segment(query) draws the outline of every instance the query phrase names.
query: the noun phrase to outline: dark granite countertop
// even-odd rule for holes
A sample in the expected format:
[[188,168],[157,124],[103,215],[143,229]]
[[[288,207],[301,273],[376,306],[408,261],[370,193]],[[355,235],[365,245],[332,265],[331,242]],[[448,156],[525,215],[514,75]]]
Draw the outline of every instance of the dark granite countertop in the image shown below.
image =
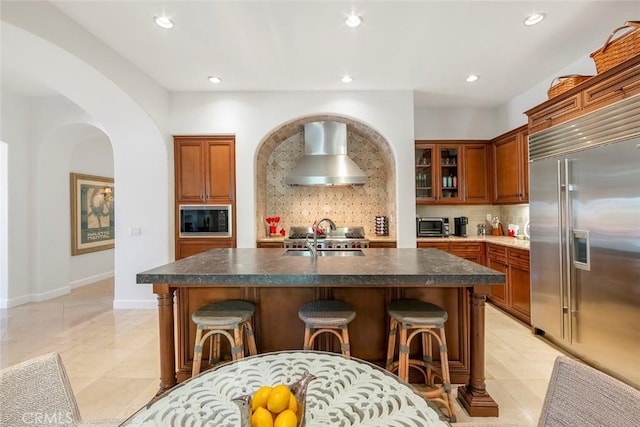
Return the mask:
[[505,284],[505,275],[499,272],[436,249],[411,249],[407,248],[363,249],[364,256],[342,257],[324,257],[282,256],[287,250],[278,248],[248,249],[215,249],[137,274],[136,283],[143,283],[226,286],[275,287],[287,286],[292,287],[319,286],[334,287],[407,287],[414,286],[467,287],[471,285]]

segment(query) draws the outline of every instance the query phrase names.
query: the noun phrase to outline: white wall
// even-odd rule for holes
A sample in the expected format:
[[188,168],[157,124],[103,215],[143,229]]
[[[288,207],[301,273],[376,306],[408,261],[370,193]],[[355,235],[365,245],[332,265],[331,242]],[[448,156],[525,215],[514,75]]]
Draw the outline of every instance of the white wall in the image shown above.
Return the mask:
[[0,308],[28,302],[29,286],[31,279],[31,274],[29,268],[29,242],[32,237],[28,224],[29,212],[29,201],[26,195],[30,194],[31,188],[30,183],[28,121],[29,107],[27,99],[7,92],[2,92],[1,97],[2,107],[0,113],[0,139],[8,144],[8,163],[9,167],[7,171],[8,195],[8,216],[7,220],[8,228],[7,236],[8,266],[7,271],[9,287],[0,301]]
[[[101,132],[93,132],[86,138],[76,141],[71,154],[70,165],[66,178],[69,179],[68,173],[72,172],[107,177],[113,177],[113,151],[110,142],[105,134]],[[114,248],[70,257],[69,262],[69,275],[70,287],[73,288],[91,283],[114,275]],[[115,193],[117,194],[117,187]]]
[[[135,284],[135,273],[169,262],[173,246],[170,234],[172,223],[172,199],[173,177],[170,150],[171,138],[163,131],[168,109],[168,97],[165,91],[92,36],[48,4],[40,2],[11,2],[2,9],[2,61],[10,60],[13,67],[24,72],[29,77],[65,96],[95,119],[112,143],[114,156],[114,174],[118,187],[116,208],[115,291],[114,307],[155,307],[157,303],[149,285]],[[24,234],[17,234],[18,245],[23,245],[21,256],[26,260],[31,254]],[[129,236],[129,230],[133,227],[141,227],[142,236]],[[10,278],[11,288],[16,283],[29,283],[29,279],[17,282]],[[10,199],[10,219],[14,212],[14,206]],[[27,213],[28,205],[26,201],[22,213]],[[137,96],[132,100],[131,93]],[[38,248],[41,253],[46,249]],[[46,40],[34,34],[42,35]]]
[[500,128],[496,136],[527,123],[527,117],[524,112],[548,100],[547,92],[555,78],[561,76],[575,74],[594,76],[592,75],[597,75],[594,62],[589,56],[584,56],[542,80],[531,88],[514,98],[499,109],[499,118]]
[[[113,176],[113,158],[111,146],[105,134],[96,127],[95,120],[84,111],[64,97],[26,98],[3,92],[3,134],[10,138],[20,133],[21,127],[28,123],[29,130],[19,143],[11,143],[11,150],[25,155],[20,162],[8,162],[8,174],[28,173],[28,179],[10,181],[10,192],[18,192],[21,197],[9,200],[8,206],[13,219],[11,229],[17,223],[27,231],[28,239],[15,235],[9,236],[10,246],[25,245],[28,256],[18,258],[10,251],[11,280],[6,281],[12,285],[1,303],[5,306],[11,306],[30,301],[38,301],[65,294],[72,286],[84,284],[113,275],[114,265],[114,250],[72,257],[70,253],[70,217],[69,172],[73,171],[108,176]],[[22,103],[26,105],[19,121],[15,119],[13,106]],[[28,278],[22,281],[15,280],[17,274]],[[87,159],[92,150],[95,157]],[[75,147],[78,153],[71,159]]]
[[[30,224],[34,234],[30,250],[30,269],[33,275],[30,292],[30,300],[39,301],[68,293],[70,289],[70,264],[71,260],[70,245],[70,193],[69,186],[70,159],[75,146],[96,134],[106,137],[93,117],[61,95],[42,98],[31,98],[30,103],[30,143],[32,154],[30,164],[33,187],[30,200]],[[91,163],[90,169],[113,173],[113,162],[110,147],[107,139],[109,153],[106,159],[99,158]],[[110,251],[110,259],[103,264],[96,264],[93,269],[110,274],[113,270],[113,251]]]
[[7,236],[8,226],[7,220],[8,212],[8,144],[0,139],[0,308],[6,307],[8,296],[8,240]]
[[172,134],[236,134],[237,205],[238,247],[255,247],[256,242],[255,169],[255,155],[258,145],[267,134],[284,123],[303,116],[327,113],[349,116],[366,124],[380,133],[390,144],[394,152],[397,174],[398,247],[415,247],[415,221],[414,170],[403,165],[413,164],[414,152],[413,94],[409,91],[363,91],[359,92],[329,92],[183,93],[173,94],[171,98],[171,121],[170,130]]
[[415,124],[415,139],[491,139],[498,135],[499,126],[497,113],[499,109],[489,108],[416,108],[414,120]]

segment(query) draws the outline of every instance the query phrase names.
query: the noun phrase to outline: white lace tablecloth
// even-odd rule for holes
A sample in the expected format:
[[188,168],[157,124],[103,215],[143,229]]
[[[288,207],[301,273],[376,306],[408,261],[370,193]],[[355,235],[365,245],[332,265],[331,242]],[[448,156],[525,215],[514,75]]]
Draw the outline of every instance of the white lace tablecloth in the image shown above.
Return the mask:
[[303,372],[309,372],[317,377],[307,388],[305,427],[349,426],[410,427],[449,426],[447,422],[441,420],[440,415],[426,400],[396,376],[367,362],[331,353],[301,351],[269,353],[246,358],[217,367],[180,384],[155,401],[140,410],[124,422],[122,426],[191,426],[240,427],[240,411],[231,399],[246,394],[251,395],[262,385],[292,384],[300,378]]

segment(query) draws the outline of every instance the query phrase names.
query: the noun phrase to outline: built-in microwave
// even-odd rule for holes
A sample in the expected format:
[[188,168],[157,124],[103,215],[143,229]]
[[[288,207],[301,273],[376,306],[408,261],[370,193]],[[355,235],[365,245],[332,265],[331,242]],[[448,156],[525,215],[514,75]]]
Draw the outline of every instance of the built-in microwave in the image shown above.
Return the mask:
[[228,205],[179,205],[179,237],[232,237],[232,206]]
[[418,217],[416,221],[417,237],[449,237],[449,218],[422,218]]

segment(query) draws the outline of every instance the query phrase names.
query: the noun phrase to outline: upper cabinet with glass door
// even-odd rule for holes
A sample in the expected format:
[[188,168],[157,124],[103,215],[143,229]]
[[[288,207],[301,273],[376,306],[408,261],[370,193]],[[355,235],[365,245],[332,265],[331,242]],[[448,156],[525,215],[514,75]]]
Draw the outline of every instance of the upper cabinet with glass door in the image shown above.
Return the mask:
[[459,173],[460,147],[455,145],[429,144],[417,142],[415,149],[415,155],[416,163],[415,167],[416,181],[416,203],[453,203],[460,202],[462,193],[459,190]]
[[416,193],[416,198],[418,201],[422,200],[423,202],[435,200],[434,179],[434,168],[435,146],[433,145],[421,144],[416,144],[415,155],[416,163],[415,167]]
[[415,143],[416,204],[488,204],[492,202],[491,183],[488,166],[490,162],[491,144],[487,141],[477,140],[444,141],[424,140]]
[[439,176],[440,192],[438,202],[447,203],[462,201],[461,194],[459,190],[459,167],[461,158],[460,153],[460,146],[438,146],[439,164]]

